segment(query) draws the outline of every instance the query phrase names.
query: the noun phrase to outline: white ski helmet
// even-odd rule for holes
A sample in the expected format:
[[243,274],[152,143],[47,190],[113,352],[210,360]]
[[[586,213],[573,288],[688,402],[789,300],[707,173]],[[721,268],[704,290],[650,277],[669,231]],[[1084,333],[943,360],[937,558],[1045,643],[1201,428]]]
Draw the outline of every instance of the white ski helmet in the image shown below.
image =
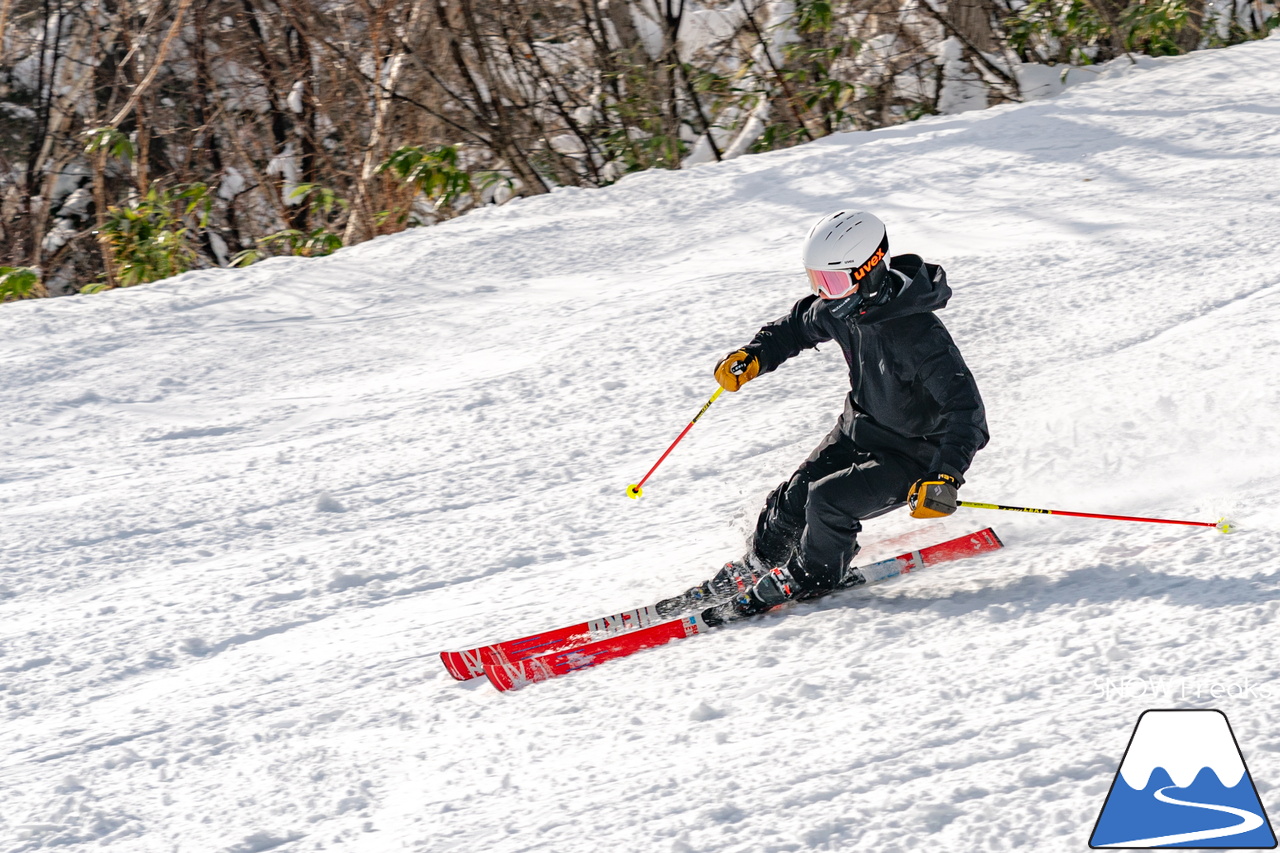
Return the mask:
[[804,243],[803,258],[813,292],[830,303],[831,314],[843,318],[861,305],[883,301],[889,295],[887,287],[891,280],[889,265],[889,244],[885,224],[872,214],[860,211],[841,211],[825,216],[812,227]]

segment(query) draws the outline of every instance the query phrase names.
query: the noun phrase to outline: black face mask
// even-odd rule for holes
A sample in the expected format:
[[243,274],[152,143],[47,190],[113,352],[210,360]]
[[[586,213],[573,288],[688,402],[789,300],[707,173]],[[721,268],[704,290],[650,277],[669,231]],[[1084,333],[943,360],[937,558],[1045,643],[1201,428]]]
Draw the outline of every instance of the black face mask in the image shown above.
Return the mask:
[[852,314],[866,302],[860,294],[856,293],[842,299],[828,301],[827,306],[830,314],[837,319],[844,320]]

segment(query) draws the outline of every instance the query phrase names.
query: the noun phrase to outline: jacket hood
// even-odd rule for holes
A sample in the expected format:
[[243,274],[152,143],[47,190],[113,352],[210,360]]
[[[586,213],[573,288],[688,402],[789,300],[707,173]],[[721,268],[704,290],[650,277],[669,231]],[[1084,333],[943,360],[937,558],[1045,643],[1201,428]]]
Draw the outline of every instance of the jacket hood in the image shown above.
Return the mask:
[[847,321],[861,325],[875,324],[887,320],[914,314],[931,312],[945,307],[953,293],[947,283],[945,270],[938,265],[925,263],[919,255],[905,254],[891,257],[890,268],[907,279],[899,293],[885,304],[871,306],[849,317]]

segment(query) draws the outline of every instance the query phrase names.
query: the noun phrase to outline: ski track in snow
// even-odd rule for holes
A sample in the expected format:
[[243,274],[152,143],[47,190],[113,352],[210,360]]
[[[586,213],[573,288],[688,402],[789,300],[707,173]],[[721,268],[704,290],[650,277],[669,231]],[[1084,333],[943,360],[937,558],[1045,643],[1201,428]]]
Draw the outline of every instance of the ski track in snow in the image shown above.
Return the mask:
[[[1098,684],[1131,676],[1280,687],[1280,486],[1280,256],[1274,233],[1280,217],[1280,37],[1156,62],[1049,100],[924,121],[676,173],[644,172],[603,191],[565,190],[311,260],[280,259],[102,295],[5,305],[0,315],[0,751],[0,851],[586,851],[608,846],[677,851],[1083,850],[1136,716],[1147,707],[1222,707],[1230,716],[1265,804],[1275,813],[1280,761],[1276,699],[1105,695]],[[993,432],[962,494],[966,499],[1239,522],[1239,534],[973,511],[933,524],[894,514],[868,524],[866,560],[992,524],[1010,547],[989,558],[943,566],[507,695],[447,677],[434,654],[645,604],[696,582],[739,551],[762,498],[831,427],[847,386],[838,349],[826,345],[715,404],[634,502],[623,495],[714,390],[711,365],[805,293],[798,243],[819,214],[856,203],[888,221],[895,252],[917,251],[945,265],[957,294],[942,315],[980,382]]]

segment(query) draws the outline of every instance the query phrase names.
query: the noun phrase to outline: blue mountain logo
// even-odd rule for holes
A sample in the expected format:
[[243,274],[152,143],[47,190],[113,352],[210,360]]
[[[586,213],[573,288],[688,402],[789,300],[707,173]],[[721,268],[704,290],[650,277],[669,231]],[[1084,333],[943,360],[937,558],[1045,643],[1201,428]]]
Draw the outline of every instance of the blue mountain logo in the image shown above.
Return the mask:
[[1278,844],[1225,714],[1216,710],[1147,710],[1139,718],[1089,842],[1091,848],[1202,848],[1273,849]]

